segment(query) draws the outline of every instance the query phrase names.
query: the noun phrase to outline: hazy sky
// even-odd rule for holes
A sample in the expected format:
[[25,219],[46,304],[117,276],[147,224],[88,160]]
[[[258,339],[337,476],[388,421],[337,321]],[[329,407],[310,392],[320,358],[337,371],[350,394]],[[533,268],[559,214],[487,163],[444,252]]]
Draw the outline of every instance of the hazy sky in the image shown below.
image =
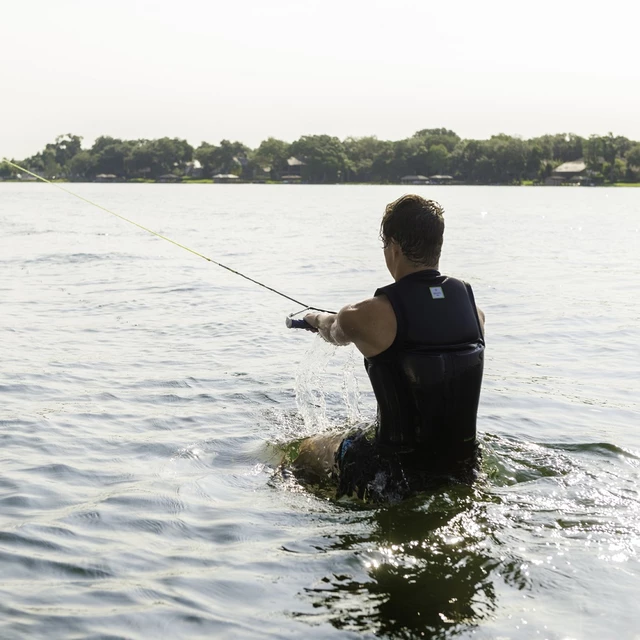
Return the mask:
[[270,135],[291,141],[304,134],[326,133],[342,137],[368,135],[397,140],[423,128],[448,127],[465,137],[485,137],[501,132],[526,136],[569,131],[584,135],[611,131],[640,141],[640,3],[635,0],[597,5],[582,1],[520,3],[512,0],[467,1],[297,0],[241,1],[111,0],[105,3],[86,0],[0,1],[0,156],[21,158],[34,153],[60,134],[70,132],[85,137],[85,147],[101,134],[127,138],[182,137],[197,145],[203,140],[216,144],[221,138],[237,139],[253,147]]

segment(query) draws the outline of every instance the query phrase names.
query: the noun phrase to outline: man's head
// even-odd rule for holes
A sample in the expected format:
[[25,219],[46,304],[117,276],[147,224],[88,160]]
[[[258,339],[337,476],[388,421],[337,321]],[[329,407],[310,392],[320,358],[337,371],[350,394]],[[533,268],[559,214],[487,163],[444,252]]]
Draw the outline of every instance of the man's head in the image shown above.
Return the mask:
[[443,209],[438,203],[432,200],[427,200],[417,195],[406,195],[387,205],[380,227],[380,236],[384,246],[392,251],[385,251],[388,267],[392,270],[389,260],[390,254],[399,251],[412,267],[419,268],[437,268],[439,261],[443,241],[444,227]]

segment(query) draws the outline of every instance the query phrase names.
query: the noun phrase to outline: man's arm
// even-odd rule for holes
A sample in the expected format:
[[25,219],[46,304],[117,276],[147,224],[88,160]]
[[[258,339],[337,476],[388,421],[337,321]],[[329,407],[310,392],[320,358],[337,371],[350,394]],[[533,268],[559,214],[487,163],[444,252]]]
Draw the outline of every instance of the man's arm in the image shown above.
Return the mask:
[[483,337],[484,335],[485,319],[485,315],[483,311],[478,307],[476,305],[476,308],[480,322],[480,326]]
[[[340,346],[349,344],[354,341],[354,336],[349,334],[348,328],[351,324],[346,321],[350,308],[350,304],[334,314],[320,312],[306,314],[304,319],[308,324],[317,329],[322,338],[330,343]],[[347,329],[345,332],[345,325]]]
[[390,303],[385,296],[378,296],[353,305],[348,305],[342,308],[337,314],[317,313],[310,313],[305,316],[305,320],[318,331],[325,340],[336,345],[344,345],[353,343],[363,355],[371,357],[385,350],[393,343],[397,329],[396,318]]

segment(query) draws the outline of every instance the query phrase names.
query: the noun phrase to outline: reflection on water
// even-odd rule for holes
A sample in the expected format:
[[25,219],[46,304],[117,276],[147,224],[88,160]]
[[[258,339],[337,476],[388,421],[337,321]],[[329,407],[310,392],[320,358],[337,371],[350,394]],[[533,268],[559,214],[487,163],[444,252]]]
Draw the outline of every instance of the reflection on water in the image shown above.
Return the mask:
[[[342,532],[324,537],[327,542],[316,547],[317,553],[339,555],[350,570],[332,571],[304,589],[303,600],[312,603],[314,612],[298,612],[294,617],[314,625],[326,622],[341,630],[371,633],[388,638],[450,638],[471,635],[484,638],[523,633],[538,614],[529,603],[535,595],[562,588],[565,598],[577,605],[584,596],[580,581],[593,570],[590,564],[626,563],[635,560],[640,542],[640,503],[637,489],[630,484],[626,496],[619,496],[621,480],[638,483],[638,456],[607,444],[541,445],[490,435],[483,438],[483,476],[473,488],[455,485],[395,505],[371,509],[349,499],[336,503],[360,525],[346,527]],[[523,592],[523,602],[506,621],[496,622],[495,614],[506,588]],[[592,465],[594,457],[599,460],[601,486],[596,488],[585,480],[585,463]],[[559,604],[557,596],[550,596],[547,615],[551,621]],[[624,629],[636,614],[626,609],[618,622]],[[582,630],[584,622],[579,616],[571,623]],[[567,621],[558,615],[558,628],[566,627]]]
[[305,590],[315,607],[323,609],[325,618],[338,628],[373,632],[392,637],[422,637],[445,638],[486,618],[496,607],[496,598],[491,574],[500,562],[487,552],[488,523],[477,491],[461,487],[454,487],[431,495],[367,513],[366,518],[371,525],[370,534],[362,538],[347,534],[332,542],[326,550],[350,550],[359,558],[361,570],[358,575],[328,575],[317,585]]
[[[594,557],[604,572],[608,564],[635,561],[640,543],[639,457],[636,452],[607,443],[541,443],[486,432],[480,436],[483,455],[480,478],[473,486],[453,485],[417,496],[402,503],[373,509],[356,500],[335,500],[335,486],[302,487],[287,477],[282,486],[306,492],[323,501],[331,501],[349,520],[354,518],[359,523],[323,537],[323,542],[315,546],[316,553],[340,557],[342,569],[330,571],[303,589],[302,598],[312,606],[314,612],[298,611],[293,617],[312,625],[329,624],[340,630],[394,638],[513,637],[527,637],[539,612],[528,602],[548,598],[545,617],[559,628],[580,629],[576,637],[591,637],[598,632],[585,632],[582,616],[568,624],[557,607],[579,602],[584,593],[579,579],[588,577]],[[327,417],[326,371],[336,351],[316,344],[307,354],[313,364],[313,373],[298,377],[298,405],[303,416],[290,414],[280,417],[280,423],[289,426],[280,433],[311,433],[329,429],[347,431],[350,425]],[[501,619],[495,615],[504,596],[511,600],[513,613]],[[292,460],[297,455],[298,438],[284,446],[286,460]],[[620,629],[628,628],[634,614],[627,609],[619,614]],[[342,373],[347,385],[353,374],[352,364],[343,360]],[[522,592],[522,603],[514,608],[512,591]],[[568,604],[552,594],[561,587]],[[545,626],[535,632],[555,637]]]

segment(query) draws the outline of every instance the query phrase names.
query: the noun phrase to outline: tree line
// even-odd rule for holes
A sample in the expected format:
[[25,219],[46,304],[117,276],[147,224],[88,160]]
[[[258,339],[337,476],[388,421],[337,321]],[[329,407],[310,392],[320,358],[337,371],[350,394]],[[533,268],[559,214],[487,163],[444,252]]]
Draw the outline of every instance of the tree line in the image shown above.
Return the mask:
[[[71,134],[61,135],[36,154],[17,163],[47,178],[77,181],[91,181],[102,175],[114,176],[121,180],[156,180],[162,176],[210,178],[219,174],[231,174],[243,180],[283,180],[294,170],[302,181],[312,183],[397,183],[405,176],[449,175],[457,182],[472,184],[515,184],[543,182],[562,163],[583,158],[594,183],[640,182],[640,142],[614,135],[582,137],[574,134],[545,135],[527,140],[503,134],[495,135],[483,140],[463,139],[453,131],[443,128],[420,130],[410,137],[396,141],[381,140],[374,136],[339,138],[327,135],[306,135],[291,143],[270,137],[253,150],[239,141],[222,140],[217,144],[202,142],[196,149],[184,139],[172,138],[126,140],[105,136],[98,137],[90,148],[82,148],[82,137]],[[15,179],[17,171],[6,163],[0,163],[0,178]],[[292,167],[292,157],[299,161]]]

